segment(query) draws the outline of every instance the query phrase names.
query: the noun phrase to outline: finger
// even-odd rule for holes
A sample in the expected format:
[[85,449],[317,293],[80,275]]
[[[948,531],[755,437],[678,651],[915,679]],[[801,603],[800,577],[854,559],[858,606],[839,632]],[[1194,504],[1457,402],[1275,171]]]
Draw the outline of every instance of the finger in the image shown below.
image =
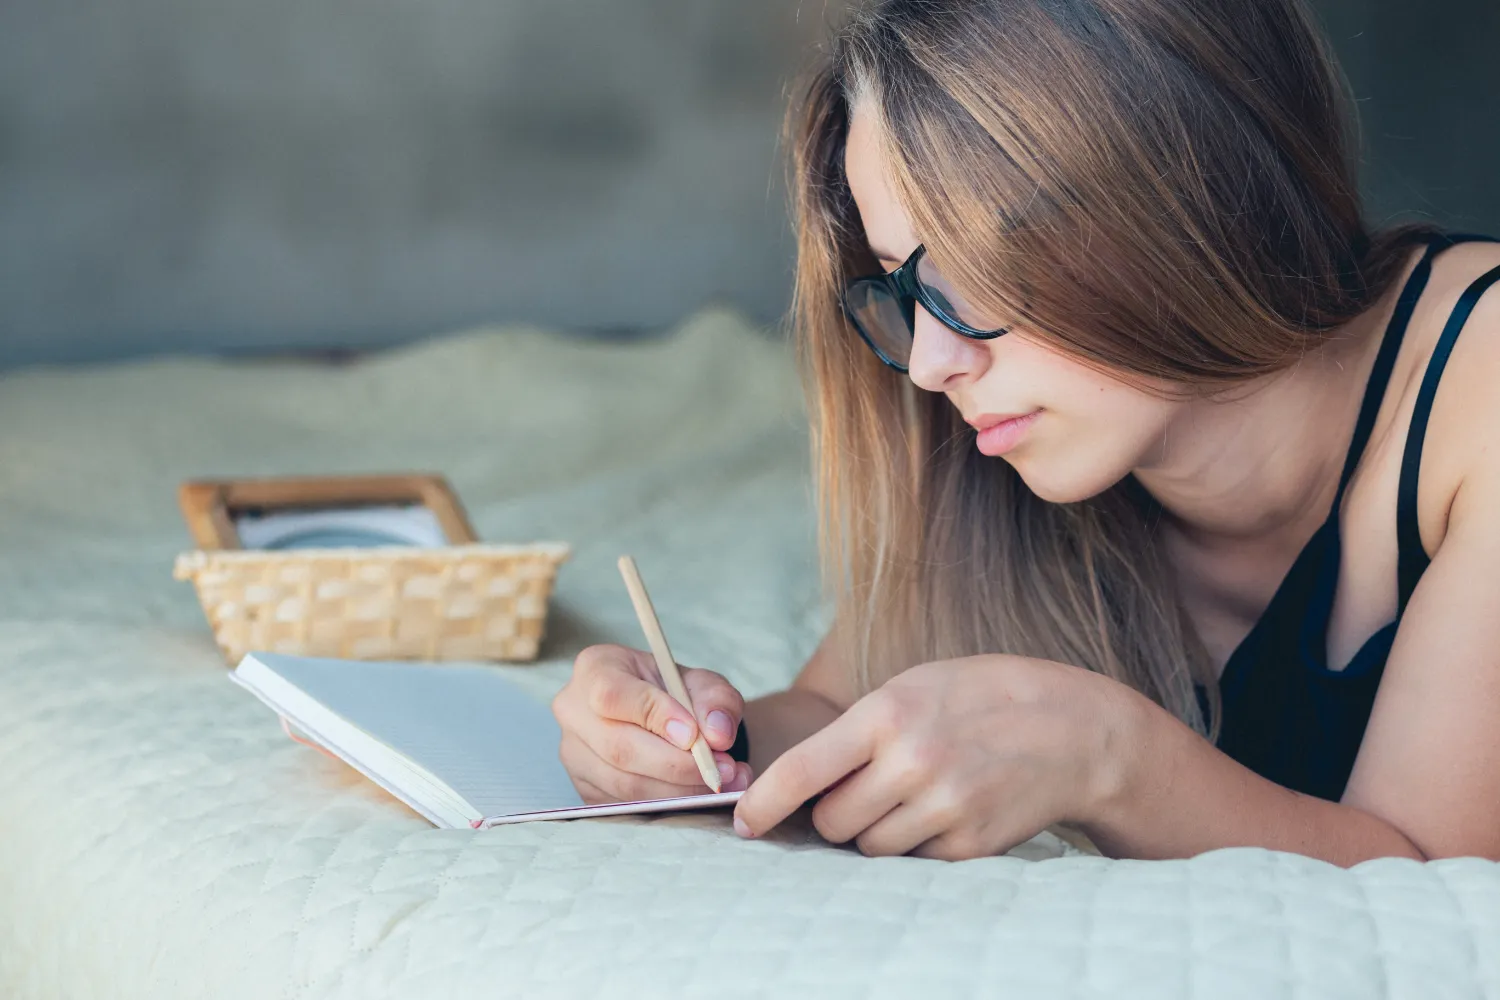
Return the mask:
[[738,762],[734,764],[735,774],[726,781],[721,790],[727,792],[746,791],[753,780],[753,770],[748,763]]
[[932,838],[908,851],[914,856],[936,860],[953,861],[967,860],[1003,853],[1002,849],[989,850],[982,846],[974,835],[963,831],[950,830]]
[[872,857],[897,856],[909,853],[947,832],[952,826],[953,818],[924,795],[911,802],[898,805],[857,835],[856,844],[861,852]]
[[709,670],[686,668],[682,671],[685,686],[707,742],[713,750],[727,750],[733,745],[744,708],[743,696],[721,675]]
[[954,861],[1003,854],[1025,843],[1048,829],[1052,820],[1039,811],[1007,810],[1002,822],[984,828],[958,821],[942,824],[942,831],[909,851],[915,856]]
[[768,767],[739,800],[735,811],[736,829],[746,836],[757,836],[777,825],[809,799],[870,761],[874,748],[874,729],[865,723],[860,713],[851,710],[826,727],[784,753]]
[[635,725],[663,739],[682,750],[689,750],[698,735],[697,721],[689,710],[663,689],[621,669],[598,669],[587,681],[587,704],[592,711],[602,718]]
[[614,769],[678,785],[701,786],[703,782],[695,760],[689,752],[677,748],[639,726],[607,719],[598,719],[593,726],[579,731],[578,736],[589,749]]
[[575,788],[587,804],[615,801],[614,797],[599,787],[597,783],[586,773],[586,769],[591,769],[597,774],[598,768],[583,750],[578,742],[565,735],[559,747],[559,757]]
[[878,759],[854,772],[822,797],[813,810],[812,817],[815,828],[828,842],[840,844],[856,838],[901,805],[901,791],[898,785],[890,780],[889,769]]
[[613,801],[607,794],[585,779],[573,776],[572,781],[584,803],[590,805]]
[[700,794],[706,790],[700,779],[691,785],[678,784],[620,770],[611,766],[580,741],[573,740],[565,744],[563,762],[572,777],[589,783],[602,793],[605,801],[644,801]]
[[738,763],[725,752],[715,751],[713,755],[719,775],[721,785],[720,792],[738,790],[727,787],[728,783],[732,782],[738,775]]
[[596,644],[579,651],[574,662],[574,675],[588,677],[603,671],[624,672],[659,685],[661,680],[653,657],[646,651],[616,644]]
[[703,793],[706,789],[694,768],[691,784],[682,784],[650,775],[637,774],[616,768],[599,756],[581,740],[565,738],[560,748],[560,757],[571,778],[587,782],[603,793],[605,801],[630,801],[684,796]]
[[[588,694],[578,683],[569,683],[554,700],[552,706],[554,715],[562,731],[560,755],[565,765],[572,767],[567,752],[570,748],[570,743],[577,742],[594,749],[594,757],[603,757],[601,750],[611,739],[610,728],[629,725],[601,717],[588,705]],[[669,745],[638,727],[630,726],[646,738],[671,749]]]

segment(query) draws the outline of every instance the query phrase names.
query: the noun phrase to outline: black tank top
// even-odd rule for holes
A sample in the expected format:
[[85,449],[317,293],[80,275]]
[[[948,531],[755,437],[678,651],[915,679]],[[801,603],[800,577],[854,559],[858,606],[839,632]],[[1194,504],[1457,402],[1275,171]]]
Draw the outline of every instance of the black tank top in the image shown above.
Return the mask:
[[1424,436],[1438,385],[1456,340],[1481,295],[1500,278],[1500,266],[1490,270],[1467,287],[1444,326],[1422,380],[1406,440],[1399,480],[1396,525],[1399,546],[1397,618],[1370,636],[1343,670],[1330,670],[1326,661],[1327,637],[1340,566],[1339,510],[1349,481],[1367,444],[1411,315],[1429,279],[1434,257],[1451,246],[1471,241],[1500,242],[1489,237],[1434,235],[1402,290],[1371,371],[1331,512],[1298,556],[1256,625],[1231,655],[1220,678],[1222,717],[1218,745],[1225,753],[1266,778],[1291,789],[1335,801],[1342,796],[1355,760],[1401,616],[1429,561],[1418,531],[1417,494]]

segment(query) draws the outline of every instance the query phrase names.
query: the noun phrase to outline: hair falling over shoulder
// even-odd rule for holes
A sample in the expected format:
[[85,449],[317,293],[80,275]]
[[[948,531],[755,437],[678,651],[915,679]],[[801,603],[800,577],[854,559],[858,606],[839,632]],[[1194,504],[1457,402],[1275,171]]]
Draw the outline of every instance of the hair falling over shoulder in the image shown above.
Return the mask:
[[[880,270],[867,246],[842,165],[852,106],[867,101],[878,117],[898,196],[940,271],[983,311],[1017,317],[1032,335],[1119,378],[1203,392],[1279,370],[1316,347],[1382,296],[1400,272],[1412,228],[1373,232],[1364,223],[1352,165],[1351,104],[1330,52],[1300,0],[885,0],[859,11],[836,35],[787,117],[798,249],[793,323],[811,409],[824,579],[835,608],[835,643],[865,690],[916,663],[982,653],[1009,653],[1056,660],[1101,672],[1136,688],[1206,735],[1216,730],[1217,684],[1153,536],[1153,504],[1130,479],[1085,502],[1053,505],[1034,496],[1007,463],[980,455],[952,404],[882,365],[847,325],[838,298],[848,277]],[[1194,684],[1210,692],[1206,718]]]

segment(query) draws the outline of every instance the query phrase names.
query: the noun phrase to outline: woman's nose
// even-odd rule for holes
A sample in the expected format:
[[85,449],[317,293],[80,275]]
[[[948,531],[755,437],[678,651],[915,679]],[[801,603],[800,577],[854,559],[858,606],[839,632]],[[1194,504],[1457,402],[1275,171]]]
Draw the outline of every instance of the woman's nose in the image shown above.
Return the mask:
[[919,304],[915,309],[913,342],[908,367],[909,377],[916,386],[932,392],[944,392],[981,375],[988,360],[988,353],[983,343],[959,335],[937,320]]

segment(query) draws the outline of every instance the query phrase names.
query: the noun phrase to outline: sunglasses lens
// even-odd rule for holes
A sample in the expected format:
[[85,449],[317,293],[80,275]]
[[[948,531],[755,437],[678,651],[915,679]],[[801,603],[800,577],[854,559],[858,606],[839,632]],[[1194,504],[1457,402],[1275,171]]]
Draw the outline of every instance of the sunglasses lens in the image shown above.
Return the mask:
[[956,322],[973,330],[982,331],[998,331],[1005,325],[995,317],[987,316],[967,301],[949,281],[942,276],[928,255],[924,254],[917,263],[917,279],[933,304],[946,315],[940,318]]
[[844,298],[845,307],[850,317],[871,347],[887,361],[904,369],[909,363],[913,338],[911,322],[899,298],[893,294],[885,283],[877,280],[855,280],[848,286]]

